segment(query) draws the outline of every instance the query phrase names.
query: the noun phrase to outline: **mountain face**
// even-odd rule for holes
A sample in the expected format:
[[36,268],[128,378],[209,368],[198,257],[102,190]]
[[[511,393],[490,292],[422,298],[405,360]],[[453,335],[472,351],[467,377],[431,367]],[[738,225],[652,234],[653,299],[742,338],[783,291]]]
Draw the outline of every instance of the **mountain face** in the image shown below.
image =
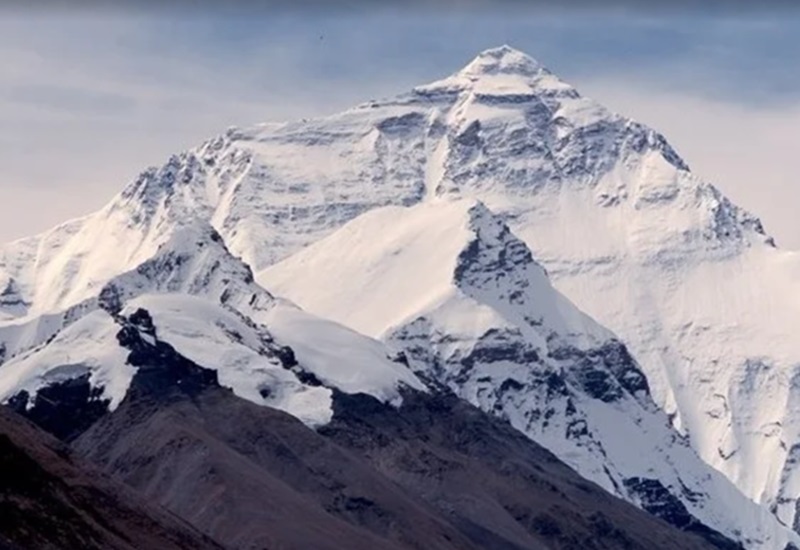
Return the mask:
[[[739,548],[736,543],[701,525],[681,531],[618,499],[585,480],[545,450],[511,428],[451,395],[404,388],[400,405],[387,403],[365,393],[351,394],[334,391],[332,419],[316,432],[289,414],[242,398],[219,384],[221,369],[206,369],[186,357],[163,339],[173,336],[142,307],[117,316],[116,346],[127,353],[126,364],[135,370],[122,403],[87,426],[79,416],[66,414],[57,428],[71,422],[74,431],[61,433],[72,440],[72,449],[138,491],[141,496],[172,511],[227,548],[376,548],[399,549],[542,548],[684,548],[688,549]],[[121,516],[143,531],[124,532],[135,548],[215,547],[196,536],[159,544],[160,531],[129,512]],[[88,547],[68,536],[89,537],[77,521],[57,515],[51,520],[62,548]],[[52,429],[52,416],[43,418],[35,409],[20,411]],[[92,501],[105,503],[105,521],[117,509],[89,491]],[[18,418],[2,428],[35,430]],[[7,526],[0,519],[0,532],[21,530],[17,520]],[[3,472],[19,472],[20,465],[6,461]],[[3,484],[4,497],[15,484],[8,479]],[[39,478],[27,475],[24,482],[30,486]],[[175,296],[158,296],[149,300],[176,300]],[[36,497],[38,506],[49,502],[44,497]],[[53,403],[64,396],[51,393]],[[22,438],[29,447],[36,440]],[[0,411],[0,420],[10,416]]]
[[55,549],[73,548],[134,550],[138,548],[191,549],[222,549],[216,544],[161,508],[149,505],[129,488],[100,474],[98,470],[76,456],[64,445],[4,407],[0,407],[0,548],[14,550],[30,548]]
[[[414,369],[473,404],[508,421],[515,428],[546,447],[588,479],[670,521],[675,509],[662,503],[667,498],[695,520],[724,530],[733,525],[747,546],[774,545],[779,535],[748,526],[754,516],[763,515],[755,524],[769,523],[766,512],[747,499],[724,477],[706,466],[669,424],[668,417],[653,403],[647,380],[623,343],[580,311],[552,287],[543,268],[533,258],[527,246],[481,203],[470,200],[434,201],[411,207],[386,207],[373,210],[260,274],[260,282],[306,309],[383,340],[406,355]],[[654,487],[661,496],[655,501],[650,500]]]
[[[738,545],[714,532],[683,533],[615,498],[582,479],[552,455],[511,428],[453,397],[406,389],[399,408],[368,395],[335,392],[333,420],[316,432],[286,413],[246,401],[218,385],[216,372],[199,366],[151,335],[160,333],[160,324],[151,321],[128,326],[120,343],[131,350],[130,362],[139,367],[123,404],[79,436],[73,448],[231,548],[431,548],[442,549],[499,548],[711,548],[705,537],[724,549]],[[141,309],[138,319],[151,319]]]
[[[602,487],[683,528],[706,530],[706,541],[721,534],[750,548],[778,548],[798,538],[790,530],[800,489],[795,466],[800,440],[793,397],[797,350],[789,333],[800,313],[793,301],[797,255],[778,249],[757,220],[693,174],[660,134],[591,102],[525,54],[504,46],[485,52],[456,74],[388,100],[372,101],[328,118],[234,129],[141,174],[101,211],[0,248],[0,399],[64,439],[76,442],[118,413],[134,393],[142,365],[133,360],[124,333],[141,334],[149,347],[164,343],[187,362],[212,370],[219,383],[249,405],[283,411],[322,433],[337,425],[337,407],[362,392],[393,411],[403,411],[408,394],[436,397],[451,392],[510,423]],[[346,432],[336,441],[352,447]]]
[[[132,296],[123,304],[116,300],[132,288],[121,286],[128,274],[111,281],[100,297],[114,296],[113,300],[98,300],[102,305],[65,327],[45,342],[10,359],[0,369],[0,398],[26,414],[60,437],[69,439],[118,406],[129,392],[138,367],[129,359],[129,351],[120,341],[120,330],[128,325],[139,326],[138,311],[146,311],[150,324],[154,318],[161,330],[150,337],[163,339],[190,360],[210,365],[217,370],[220,382],[243,398],[255,403],[284,410],[312,426],[326,423],[331,419],[333,390],[365,393],[387,402],[401,403],[400,388],[407,387],[425,391],[425,386],[405,365],[399,362],[380,344],[343,326],[309,315],[288,304],[274,303],[268,313],[259,311],[283,338],[278,341],[267,328],[228,304],[181,293],[150,293]],[[61,423],[66,418],[66,424],[63,428],[50,422]]]

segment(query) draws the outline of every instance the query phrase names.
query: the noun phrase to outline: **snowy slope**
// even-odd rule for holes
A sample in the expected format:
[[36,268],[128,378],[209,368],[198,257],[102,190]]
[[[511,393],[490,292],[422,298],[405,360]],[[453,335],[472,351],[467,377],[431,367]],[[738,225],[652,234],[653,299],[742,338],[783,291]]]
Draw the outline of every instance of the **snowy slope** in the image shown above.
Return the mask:
[[365,393],[386,402],[398,405],[403,401],[399,390],[403,387],[426,392],[426,387],[412,372],[409,367],[390,353],[387,347],[376,341],[344,326],[310,314],[292,305],[278,304],[264,316],[265,323],[278,343],[290,348],[299,364],[307,368],[324,384],[346,393]]
[[[548,267],[557,286],[601,322],[614,329],[629,346],[646,371],[657,401],[673,416],[675,426],[686,434],[704,459],[730,477],[745,493],[774,510],[790,526],[796,516],[795,503],[800,492],[795,465],[800,439],[795,392],[799,351],[792,329],[800,324],[800,304],[795,298],[800,290],[800,263],[797,254],[773,248],[745,226],[732,224],[742,234],[732,239],[728,230],[714,234],[699,214],[681,232],[658,231],[646,213],[627,203],[611,216],[587,215],[556,206],[549,225],[539,222],[533,211],[519,227]],[[626,228],[617,242],[620,249],[601,258],[567,245],[562,232],[570,231],[576,240],[603,232],[602,227],[577,229],[554,220],[568,216]],[[642,247],[640,237],[647,231],[663,241],[652,247]],[[698,213],[699,207],[671,204],[662,207]],[[683,198],[696,196],[691,188],[682,189]],[[612,218],[617,216],[627,221],[621,224]]]
[[204,198],[197,196],[202,166],[193,154],[174,155],[162,168],[146,170],[106,207],[94,214],[68,222],[40,235],[15,241],[0,248],[0,284],[4,280],[13,282],[14,296],[25,305],[12,312],[5,310],[6,316],[15,313],[15,317],[34,317],[43,313],[59,311],[94,297],[110,279],[136,267],[155,256],[167,243],[178,244],[176,235],[194,230],[209,222],[203,214]]
[[[122,270],[100,287],[92,285],[83,292],[81,301],[64,309],[57,307],[38,315],[32,312],[23,317],[7,320],[0,324],[0,342],[7,360],[46,341],[63,328],[78,320],[86,313],[102,306],[110,310],[118,310],[125,301],[142,294],[156,292],[177,292],[203,296],[238,308],[250,316],[267,309],[273,304],[273,298],[267,291],[255,284],[249,267],[232,256],[219,235],[206,222],[189,218],[166,233],[164,241],[139,264],[128,270]],[[62,283],[57,277],[48,283],[54,288]]]
[[729,481],[706,465],[670,427],[667,416],[654,405],[644,376],[621,342],[579,310],[551,286],[547,276],[523,243],[479,201],[434,201],[411,207],[386,207],[364,214],[335,233],[259,274],[260,282],[301,305],[305,309],[383,339],[405,353],[416,368],[479,407],[507,419],[516,428],[548,448],[584,476],[618,495],[653,511],[650,483],[664,491],[658,499],[680,502],[695,518],[750,547],[777,548],[785,544],[789,533],[769,513],[744,497]]
[[[660,136],[578,97],[550,101],[551,93],[540,89],[536,93],[549,108],[544,119],[531,119],[540,110],[537,101],[512,102],[502,86],[491,83],[511,72],[515,80],[527,80],[527,73],[505,60],[518,54],[506,52],[486,61],[487,74],[476,77],[481,87],[496,90],[482,97],[469,83],[447,81],[428,87],[439,91],[460,88],[464,103],[456,127],[477,129],[470,144],[453,140],[450,163],[437,187],[439,194],[476,196],[508,219],[513,230],[529,244],[560,290],[625,341],[647,374],[655,397],[705,460],[726,474],[748,495],[775,511],[784,522],[792,526],[800,484],[796,467],[800,438],[795,392],[800,347],[791,332],[800,321],[798,254],[777,249],[756,218],[734,205],[715,188],[692,174]],[[530,164],[537,154],[511,154],[528,140],[540,146],[546,177],[533,173]]]
[[33,406],[39,391],[52,385],[87,377],[90,386],[98,391],[92,398],[99,401],[108,400],[108,410],[114,410],[125,396],[136,369],[127,362],[129,351],[118,340],[119,331],[141,309],[149,313],[155,327],[153,340],[170,344],[179,354],[200,365],[217,371],[220,384],[233,390],[235,394],[252,402],[284,410],[313,426],[326,424],[332,416],[332,388],[348,393],[365,393],[399,405],[402,401],[399,391],[405,387],[425,391],[425,387],[405,365],[392,360],[386,348],[377,342],[334,323],[316,318],[290,305],[279,305],[267,315],[277,329],[278,337],[232,308],[203,298],[177,293],[142,295],[126,303],[117,316],[103,310],[95,310],[61,331],[46,344],[23,353],[4,364],[0,370],[0,401],[19,399],[20,392],[28,392],[28,407]]
[[92,387],[103,388],[98,398],[109,400],[109,407],[113,409],[122,401],[136,369],[126,364],[128,351],[118,345],[115,337],[119,329],[109,314],[101,310],[95,310],[60,332],[45,345],[18,356],[4,364],[0,373],[0,401],[4,402],[23,391],[34,397],[40,389],[56,384],[88,376],[88,382]]
[[[114,277],[93,295],[63,312],[28,317],[0,325],[0,342],[6,351],[6,360],[0,367],[0,401],[8,401],[26,392],[28,406],[32,406],[42,389],[71,380],[87,380],[93,400],[106,401],[112,411],[124,398],[135,369],[126,363],[127,353],[116,340],[121,322],[142,307],[154,320],[160,340],[173,346],[179,354],[198,364],[218,371],[220,383],[245,399],[287,411],[310,425],[326,424],[332,416],[331,393],[334,388],[347,393],[365,393],[398,405],[401,401],[399,390],[404,387],[425,391],[425,386],[403,365],[393,360],[383,345],[349,329],[299,311],[296,306],[273,299],[272,295],[254,282],[250,267],[231,255],[218,233],[205,222],[189,218],[165,234],[166,240],[140,265]],[[276,340],[265,325],[274,326],[281,336]]]
[[304,385],[286,365],[273,338],[266,330],[235,311],[206,300],[182,294],[150,295],[141,296],[127,303],[121,314],[129,316],[141,307],[152,316],[158,340],[169,343],[177,352],[198,365],[216,370],[220,385],[233,389],[235,394],[257,404],[263,404],[284,410],[312,425],[324,424],[331,419],[331,391],[326,387]]

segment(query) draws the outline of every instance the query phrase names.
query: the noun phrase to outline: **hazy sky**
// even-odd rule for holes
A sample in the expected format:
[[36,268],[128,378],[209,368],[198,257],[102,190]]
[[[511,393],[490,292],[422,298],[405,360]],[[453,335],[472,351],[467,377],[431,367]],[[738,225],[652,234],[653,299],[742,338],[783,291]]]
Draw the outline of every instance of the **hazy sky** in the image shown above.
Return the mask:
[[723,189],[737,202],[760,216],[780,245],[800,249],[800,188],[795,168],[800,124],[800,18],[777,12],[703,14],[689,9],[650,14],[626,7],[625,3],[591,12],[584,8],[559,13],[514,9],[507,0],[493,10],[408,9],[366,13],[360,8],[323,13],[318,10],[211,14],[203,5],[185,1],[170,11],[55,10],[0,12],[0,242],[44,230],[60,221],[100,208],[145,166],[163,162],[170,153],[195,145],[231,126],[331,113],[375,97],[391,95],[457,70],[483,49],[506,43],[530,53],[585,94],[662,131],[695,171]]

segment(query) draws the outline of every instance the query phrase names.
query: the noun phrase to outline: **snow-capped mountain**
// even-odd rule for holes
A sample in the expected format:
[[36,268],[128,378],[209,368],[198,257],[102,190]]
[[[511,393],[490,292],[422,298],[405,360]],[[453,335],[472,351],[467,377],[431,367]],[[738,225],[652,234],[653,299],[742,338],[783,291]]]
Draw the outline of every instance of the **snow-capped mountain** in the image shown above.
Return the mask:
[[[800,444],[800,415],[795,398],[800,349],[789,333],[800,319],[798,255],[778,249],[756,219],[692,173],[661,135],[584,97],[537,62],[509,46],[485,51],[458,73],[391,99],[369,102],[331,117],[232,130],[141,174],[101,211],[0,248],[0,372],[6,397],[41,388],[49,369],[73,362],[71,354],[83,349],[98,365],[113,346],[112,325],[131,315],[130,305],[144,299],[155,318],[162,316],[172,345],[189,355],[197,333],[231,347],[235,359],[277,381],[281,346],[292,344],[304,369],[342,391],[366,389],[391,402],[400,386],[422,384],[378,343],[352,331],[381,337],[408,350],[408,362],[485,408],[494,407],[539,439],[563,431],[546,444],[583,454],[570,462],[607,487],[636,471],[620,454],[602,474],[600,449],[621,448],[610,422],[633,422],[635,432],[665,439],[659,457],[685,448],[660,422],[645,388],[696,452],[746,494],[792,527],[800,486],[796,465]],[[521,392],[513,383],[501,392],[494,373],[460,377],[454,358],[478,343],[472,362],[482,372],[492,353],[510,347],[547,353],[546,370],[570,372],[559,407],[582,399],[580,410],[599,445],[576,445],[563,424],[530,422],[537,405],[510,399]],[[359,289],[352,280],[332,280],[338,255],[359,253],[343,236],[355,226],[344,225],[368,211],[391,205],[413,209],[395,212],[370,231],[379,235],[396,229],[403,242],[381,241],[384,250],[363,249],[377,262],[372,272],[340,270],[365,284],[364,295],[381,296],[366,303],[355,290],[352,303],[337,307],[336,286]],[[260,279],[290,289],[278,272],[307,256],[294,254],[343,228],[328,273],[316,274],[322,286],[294,299],[351,327],[327,323],[280,301],[253,282],[252,267]],[[753,541],[777,530],[768,517],[740,526],[719,511],[692,505],[693,486],[677,491],[675,483],[699,477],[692,458],[681,459],[657,473],[687,506],[728,535],[738,528]],[[362,377],[334,370],[339,362],[329,343],[350,338],[367,365],[379,354],[387,363]],[[572,367],[578,359],[564,350],[578,349],[618,398],[606,403]],[[251,326],[246,339],[274,341],[262,370],[260,348],[238,342],[217,325],[235,321]],[[477,232],[489,243],[514,242],[506,255],[492,259],[496,249],[463,248]],[[475,228],[464,213],[461,198],[481,200]],[[533,254],[522,276],[517,268],[502,276],[505,262],[523,260]],[[308,423],[325,422],[325,405],[306,410]],[[297,322],[327,345],[301,351],[309,343]],[[615,372],[616,360],[640,366],[648,381],[643,383],[637,367]],[[194,300],[150,298],[154,294],[194,294]],[[429,279],[400,270],[403,257]],[[96,388],[104,370],[96,365],[87,374]],[[552,291],[541,267],[539,261],[558,290],[580,309]],[[105,342],[102,353],[87,344],[95,335]],[[108,382],[101,399],[121,398]],[[240,395],[259,401],[254,383]],[[428,342],[425,359],[411,342]],[[300,388],[309,388],[308,378],[295,372]],[[518,367],[533,357],[514,355]],[[433,239],[443,250],[420,245]],[[349,237],[372,243],[370,234]],[[298,286],[306,275],[294,268]],[[619,355],[609,365],[605,352]],[[503,329],[481,338],[487,328]],[[441,226],[426,221],[441,215]]]
[[[97,295],[70,309],[71,314],[47,317],[61,323],[42,344],[20,351],[0,367],[0,400],[66,441],[112,474],[231,548],[280,544],[289,548],[322,547],[419,548],[421,543],[443,549],[482,548],[573,547],[583,541],[597,548],[739,548],[734,542],[700,522],[672,498],[665,501],[658,485],[644,488],[645,508],[664,518],[667,510],[673,527],[652,518],[583,479],[548,452],[508,427],[444,392],[429,390],[410,369],[408,357],[340,324],[311,315],[257,287],[246,265],[229,254],[217,233],[202,225],[181,227],[148,261],[108,282]],[[734,500],[746,501],[769,529],[771,516],[730,487]],[[461,479],[455,493],[446,479],[455,475],[482,482],[473,486]],[[275,409],[282,409],[325,435],[317,434]],[[776,543],[780,533],[756,534]],[[422,479],[426,492],[413,490]],[[511,468],[493,456],[518,464]],[[491,478],[496,490],[483,484]]]
[[674,527],[613,496],[584,479],[549,452],[504,423],[448,393],[404,390],[402,404],[385,404],[371,395],[336,392],[333,397],[335,413],[330,422],[314,431],[290,415],[267,406],[254,405],[219,385],[217,373],[193,362],[161,340],[161,326],[141,308],[123,321],[120,344],[131,350],[128,361],[137,368],[126,399],[114,412],[104,415],[72,442],[72,449],[137,490],[151,502],[158,502],[231,550],[280,547],[288,550],[325,549],[450,550],[591,548],[601,550],[739,549],[737,544],[697,525]]
[[[780,548],[786,545],[785,530],[762,508],[746,498],[725,477],[709,468],[670,426],[667,416],[653,404],[646,378],[621,341],[584,314],[551,286],[546,274],[525,244],[479,201],[435,199],[412,207],[383,207],[364,214],[327,237],[260,273],[261,283],[311,311],[383,340],[404,352],[415,368],[478,407],[508,420],[512,426],[548,448],[584,476],[614,493],[670,520],[678,508],[748,547]],[[773,531],[753,530],[753,525],[772,525]]]
[[[399,390],[404,387],[425,391],[425,387],[404,364],[396,362],[382,345],[345,327],[310,315],[276,298],[255,283],[250,268],[229,253],[218,233],[204,223],[183,221],[156,250],[153,256],[135,268],[111,279],[96,294],[63,312],[0,326],[0,339],[9,355],[0,368],[0,400],[14,402],[17,407],[33,408],[54,386],[78,385],[96,405],[96,414],[115,409],[126,396],[136,369],[127,362],[128,350],[118,341],[121,322],[142,309],[155,319],[160,329],[158,337],[190,360],[217,368],[220,383],[252,402],[284,410],[313,426],[330,421],[333,388],[345,392],[362,392],[390,402],[401,402]],[[273,337],[272,328],[280,334],[279,342]]]
[[[79,283],[74,286],[54,275],[48,275],[45,285],[50,289],[65,285],[61,291],[76,290],[73,298],[63,302],[56,298],[42,315],[32,312],[0,324],[0,341],[7,360],[21,352],[41,344],[86,313],[101,306],[113,312],[122,307],[126,300],[147,292],[176,292],[202,296],[240,309],[251,316],[266,309],[275,301],[270,294],[254,283],[252,272],[248,266],[232,257],[221,238],[213,228],[202,220],[186,217],[181,223],[162,228],[162,243],[149,252],[141,251],[141,263],[129,266],[110,257],[100,269],[115,269],[114,276],[100,278],[94,264],[90,260],[80,276],[94,280],[78,293]],[[69,263],[80,264],[81,251],[73,261],[62,251],[63,260]],[[118,246],[125,250],[123,234],[116,234],[113,240],[119,240]],[[71,281],[76,271],[68,271],[64,278]],[[131,240],[135,241],[138,236],[137,231],[132,231]],[[78,250],[82,250],[83,242],[75,244]]]

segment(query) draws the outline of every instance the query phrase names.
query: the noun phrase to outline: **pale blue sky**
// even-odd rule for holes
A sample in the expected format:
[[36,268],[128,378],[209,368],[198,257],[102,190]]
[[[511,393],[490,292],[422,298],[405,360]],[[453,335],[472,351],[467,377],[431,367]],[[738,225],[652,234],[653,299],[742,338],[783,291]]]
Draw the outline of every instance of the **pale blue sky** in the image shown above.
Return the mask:
[[534,56],[581,91],[662,131],[696,169],[760,216],[780,241],[800,248],[800,225],[792,207],[800,198],[793,163],[800,124],[800,19],[783,13],[711,14],[676,11],[665,14],[615,11],[611,16],[579,9],[564,13],[502,9],[448,13],[444,10],[321,13],[313,10],[280,13],[216,14],[187,2],[170,11],[128,13],[98,10],[4,13],[0,26],[0,241],[28,234],[101,206],[141,169],[230,126],[329,113],[374,97],[390,95],[457,70],[483,49],[507,43]]

